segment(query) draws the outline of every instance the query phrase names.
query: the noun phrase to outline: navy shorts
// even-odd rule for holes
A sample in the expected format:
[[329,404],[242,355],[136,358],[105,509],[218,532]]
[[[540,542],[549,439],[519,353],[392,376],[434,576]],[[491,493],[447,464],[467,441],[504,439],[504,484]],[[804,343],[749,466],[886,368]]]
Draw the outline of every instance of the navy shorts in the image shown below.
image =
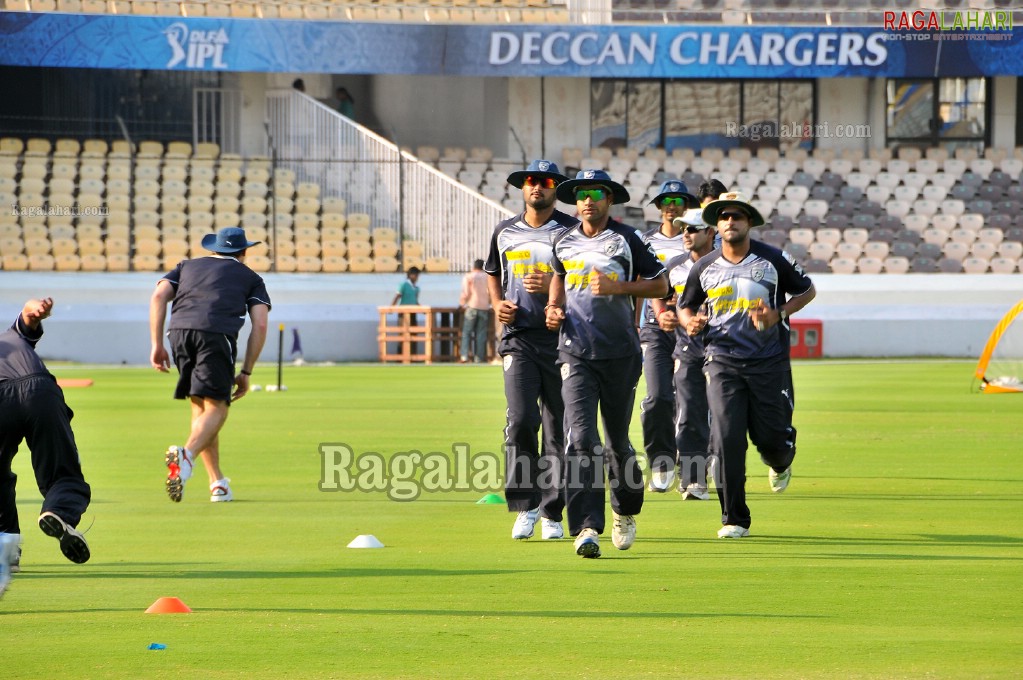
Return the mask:
[[168,333],[172,354],[180,376],[173,396],[178,400],[194,396],[216,399],[230,403],[234,385],[236,352],[236,339],[224,334],[195,330],[172,329]]

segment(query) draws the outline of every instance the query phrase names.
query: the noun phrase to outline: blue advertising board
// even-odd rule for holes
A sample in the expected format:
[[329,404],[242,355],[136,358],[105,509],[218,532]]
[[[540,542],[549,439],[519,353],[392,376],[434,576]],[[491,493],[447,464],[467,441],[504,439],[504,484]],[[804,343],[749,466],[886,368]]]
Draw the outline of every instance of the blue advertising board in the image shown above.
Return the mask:
[[544,76],[639,78],[770,78],[903,77],[1023,75],[1023,33],[1016,29],[955,31],[851,27],[660,25],[555,26],[355,23],[351,22],[127,16],[0,12],[0,65],[90,68],[353,74],[419,74],[485,76]]

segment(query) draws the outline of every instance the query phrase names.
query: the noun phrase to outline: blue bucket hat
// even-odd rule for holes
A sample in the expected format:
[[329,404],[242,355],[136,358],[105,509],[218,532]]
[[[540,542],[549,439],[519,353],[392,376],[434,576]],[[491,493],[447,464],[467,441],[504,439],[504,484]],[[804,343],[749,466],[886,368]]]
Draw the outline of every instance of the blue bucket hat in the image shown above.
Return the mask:
[[588,169],[579,171],[576,178],[561,183],[557,188],[557,199],[563,203],[576,204],[575,189],[580,186],[599,185],[606,187],[612,192],[612,203],[617,204],[628,203],[631,198],[627,189],[622,185],[616,182],[603,170]]
[[558,166],[553,162],[545,160],[534,160],[529,165],[526,170],[512,172],[507,179],[508,183],[517,188],[521,189],[526,178],[530,176],[541,178],[553,178],[558,185],[568,179],[568,177],[560,173]]
[[685,199],[687,208],[699,205],[698,199],[693,195],[688,192],[687,185],[682,181],[675,179],[670,179],[662,183],[658,195],[651,200],[650,204],[659,206],[661,200],[666,197],[681,197]]
[[244,229],[237,227],[227,227],[214,234],[209,234],[203,237],[201,244],[203,248],[212,252],[222,254],[237,254],[251,247],[259,244],[261,242],[252,242],[247,240]]

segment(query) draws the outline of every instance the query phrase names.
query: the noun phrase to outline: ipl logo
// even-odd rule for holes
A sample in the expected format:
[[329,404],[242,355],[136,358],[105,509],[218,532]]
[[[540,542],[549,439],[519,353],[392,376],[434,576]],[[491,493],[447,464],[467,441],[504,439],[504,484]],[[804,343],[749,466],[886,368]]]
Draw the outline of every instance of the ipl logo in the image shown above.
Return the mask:
[[226,33],[222,28],[215,31],[190,31],[184,23],[178,22],[168,27],[164,32],[172,53],[171,58],[165,68],[172,68],[184,61],[187,68],[200,69],[210,68],[217,69],[224,69],[228,67],[224,60],[224,48],[230,42]]

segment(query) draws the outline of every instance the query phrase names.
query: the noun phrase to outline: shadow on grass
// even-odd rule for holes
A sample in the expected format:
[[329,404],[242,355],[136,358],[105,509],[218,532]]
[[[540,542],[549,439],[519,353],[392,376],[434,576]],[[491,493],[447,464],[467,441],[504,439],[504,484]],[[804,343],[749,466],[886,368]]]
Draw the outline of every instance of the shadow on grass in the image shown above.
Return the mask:
[[[416,616],[456,616],[478,618],[602,618],[670,619],[693,618],[749,618],[750,612],[715,613],[628,611],[532,610],[456,610],[418,609],[365,609],[347,608],[327,609],[305,608],[203,608],[195,611],[224,613],[233,612],[244,612],[301,613],[316,614],[329,613],[359,615]],[[831,618],[823,615],[762,613],[755,614],[756,618],[777,619],[822,619]]]
[[[230,613],[303,614],[320,615],[324,614],[409,617],[422,616],[491,618],[616,619],[626,618],[645,619],[688,619],[747,618],[790,620],[805,620],[834,618],[825,615],[734,612],[721,613],[665,612],[633,611],[525,610],[457,610],[415,609],[302,608],[286,607],[282,608],[250,607],[222,608],[192,608],[192,614],[215,613],[219,614]],[[81,614],[102,613],[137,613],[139,609],[130,607],[120,608],[88,608],[74,611]],[[47,614],[66,614],[73,610],[50,609],[46,610],[23,610],[15,612],[0,612],[0,619],[6,615]]]
[[[88,570],[87,578],[136,579],[280,579],[387,577],[393,578],[428,577],[465,577],[522,574],[544,571],[540,569],[411,569],[389,568],[306,570],[290,570],[286,565],[276,570],[233,570],[211,569],[188,569],[180,563],[151,563],[155,570],[136,570],[141,565],[131,564],[131,570]],[[67,569],[55,569],[51,571],[35,571],[20,574],[18,578],[66,578],[70,573]]]

